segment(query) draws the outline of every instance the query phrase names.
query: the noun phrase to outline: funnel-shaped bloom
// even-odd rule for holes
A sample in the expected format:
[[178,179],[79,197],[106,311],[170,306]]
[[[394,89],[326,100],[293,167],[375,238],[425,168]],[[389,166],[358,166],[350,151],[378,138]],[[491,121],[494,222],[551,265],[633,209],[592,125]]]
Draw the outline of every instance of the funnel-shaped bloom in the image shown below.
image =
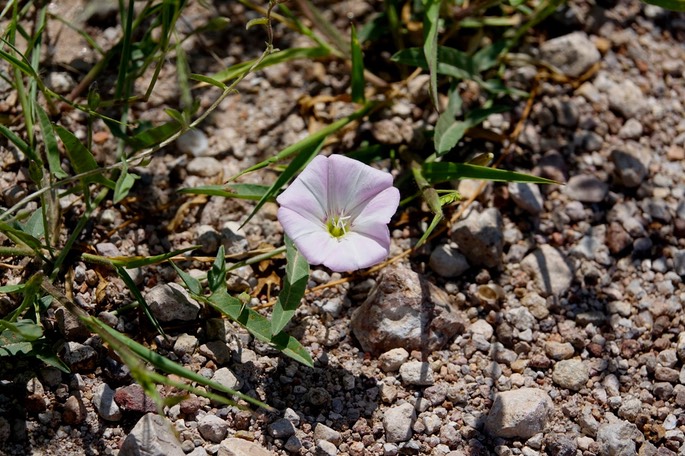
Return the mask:
[[323,264],[335,272],[351,271],[372,266],[384,260],[389,253],[390,237],[387,225],[399,205],[399,192],[394,186],[391,174],[373,168],[356,160],[339,155],[329,157],[317,156],[312,161],[286,190],[277,199],[279,205],[278,218],[287,236],[291,238],[298,249],[311,265]]

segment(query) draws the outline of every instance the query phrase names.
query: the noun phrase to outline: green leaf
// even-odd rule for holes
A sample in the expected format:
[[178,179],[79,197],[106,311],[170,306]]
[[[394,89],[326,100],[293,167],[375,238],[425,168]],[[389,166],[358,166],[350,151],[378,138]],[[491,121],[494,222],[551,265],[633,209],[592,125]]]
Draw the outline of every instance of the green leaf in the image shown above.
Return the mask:
[[24,223],[22,227],[22,231],[32,236],[37,239],[44,238],[45,234],[44,220],[42,211],[36,211],[31,214],[28,220]]
[[271,330],[272,334],[279,334],[283,329],[292,318],[304,295],[309,276],[309,265],[306,260],[296,248],[292,241],[287,237],[285,237],[286,253],[287,264],[286,265],[286,273],[283,283],[283,287],[274,306],[271,321]]
[[685,12],[685,0],[642,0],[646,3],[662,7],[662,8],[674,11]]
[[34,104],[40,125],[42,137],[45,145],[45,149],[48,166],[52,175],[59,179],[68,177],[67,173],[61,168],[61,158],[52,124],[45,110],[41,107],[39,103]]
[[139,176],[128,173],[128,167],[124,166],[121,171],[120,175],[116,182],[113,199],[114,204],[115,204],[123,200],[129,193],[135,182],[139,177]]
[[27,246],[36,252],[40,252],[43,246],[40,240],[29,234],[21,230],[15,228],[4,222],[0,222],[0,231],[9,237],[14,238]]
[[216,258],[211,268],[208,272],[207,277],[209,289],[214,293],[222,291],[225,292],[226,288],[226,274],[225,253],[223,245],[219,247]]
[[148,304],[133,280],[130,276],[125,268],[117,266],[115,267],[115,271],[124,282],[129,289],[129,290],[145,313],[148,319],[160,335],[165,335],[164,331],[159,322],[152,312]]
[[42,337],[43,333],[42,327],[30,320],[19,320],[15,323],[0,319],[0,328],[11,331],[21,337],[25,341],[32,342]]
[[[179,193],[218,196],[229,198],[234,198],[259,201],[268,191],[270,187],[258,184],[241,184],[232,183],[225,185],[210,185],[191,188],[186,188],[179,190]],[[274,201],[273,198],[269,200]]]
[[497,65],[502,54],[507,50],[508,42],[505,40],[500,40],[492,44],[481,49],[473,55],[472,60],[475,71],[479,73],[490,69]]
[[[254,69],[257,70],[277,64],[300,59],[306,59],[311,60],[330,56],[330,50],[322,46],[317,47],[301,48],[293,48],[273,53],[265,57],[259,65]],[[222,71],[211,76],[211,79],[223,82],[233,79],[248,71],[256,61],[256,59],[234,65]]]
[[464,136],[467,130],[481,123],[492,114],[507,111],[511,108],[503,105],[495,105],[495,106],[484,108],[479,108],[469,112],[462,121],[451,119],[446,115],[440,117],[435,131],[434,142],[437,155],[441,156],[449,152]]
[[184,283],[191,293],[196,295],[200,295],[202,290],[201,286],[200,281],[195,278],[189,274],[179,268],[173,261],[168,261],[175,270]]
[[313,363],[311,357],[307,351],[296,339],[282,332],[274,337],[271,332],[271,324],[269,320],[252,309],[244,305],[242,301],[229,295],[224,291],[212,294],[209,299],[209,303],[217,310],[221,312],[240,324],[258,339],[264,342],[271,343],[284,354],[309,367],[313,367]]
[[174,118],[174,120],[166,123],[143,131],[130,138],[128,142],[132,147],[138,150],[148,148],[159,144],[168,139],[175,134],[181,129],[183,124]]
[[[64,145],[72,167],[77,174],[85,173],[99,169],[98,165],[90,151],[70,132],[61,126],[55,126],[55,130],[62,141]],[[91,176],[86,177],[82,179],[84,183],[97,183],[111,189],[115,189],[115,183],[98,173]]]
[[22,139],[7,127],[0,123],[0,134],[4,135],[8,140],[12,143],[23,153],[30,159],[42,165],[42,161],[40,158],[32,148]]
[[169,260],[171,258],[193,250],[197,248],[197,245],[153,256],[107,257],[85,253],[81,257],[86,261],[100,264],[104,264],[113,267],[120,267],[128,269],[156,264]]
[[438,47],[437,39],[439,24],[439,16],[442,0],[423,0],[423,5],[425,10],[424,23],[424,40],[423,53],[426,61],[430,76],[430,93],[434,106],[439,107],[437,88]]
[[527,174],[493,168],[462,163],[444,162],[428,162],[423,164],[423,174],[428,181],[435,183],[467,178],[503,182],[516,182],[546,184],[559,184],[559,182]]
[[252,27],[258,25],[267,25],[269,22],[268,18],[264,17],[260,17],[258,18],[254,18],[247,22],[246,26],[246,30],[248,30]]
[[211,85],[215,86],[222,90],[222,91],[227,89],[226,85],[220,81],[217,80],[210,77],[199,74],[190,74],[188,78]]
[[[459,80],[464,79],[474,79],[473,64],[471,58],[466,54],[456,49],[440,46],[438,49],[438,61],[436,71],[439,74],[451,76]],[[428,69],[429,66],[421,48],[409,48],[401,51],[392,56],[391,60],[395,61],[402,64]]]
[[364,88],[365,88],[364,69],[363,54],[357,34],[356,29],[352,24],[351,31],[351,63],[352,67],[351,78],[351,93],[352,101],[358,103],[364,103],[365,99]]
[[22,292],[25,286],[25,284],[17,284],[13,285],[10,285],[0,286],[0,293],[4,293],[6,294],[13,293]]

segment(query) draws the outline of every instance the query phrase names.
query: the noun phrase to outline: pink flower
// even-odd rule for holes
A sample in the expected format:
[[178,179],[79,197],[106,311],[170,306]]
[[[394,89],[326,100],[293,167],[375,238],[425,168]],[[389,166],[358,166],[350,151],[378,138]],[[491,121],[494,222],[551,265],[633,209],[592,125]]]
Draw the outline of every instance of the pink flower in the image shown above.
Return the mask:
[[386,259],[389,252],[390,238],[388,224],[399,204],[399,192],[393,185],[393,179],[390,174],[373,168],[356,160],[339,155],[333,155],[329,157],[316,156],[295,180],[277,199],[279,205],[278,218],[287,236],[291,238],[298,249],[311,265],[322,264],[336,272],[351,271],[372,266]]

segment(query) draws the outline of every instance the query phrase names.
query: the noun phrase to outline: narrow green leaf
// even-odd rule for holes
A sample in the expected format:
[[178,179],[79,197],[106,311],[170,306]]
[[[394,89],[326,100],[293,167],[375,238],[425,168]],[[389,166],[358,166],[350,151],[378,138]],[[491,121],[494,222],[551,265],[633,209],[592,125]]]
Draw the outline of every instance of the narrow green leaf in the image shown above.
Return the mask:
[[61,158],[52,124],[45,110],[41,107],[39,103],[34,103],[35,109],[39,122],[41,130],[41,135],[45,145],[45,149],[48,166],[52,175],[59,179],[68,177],[67,173],[61,168]]
[[429,162],[423,164],[423,174],[428,181],[435,183],[468,178],[504,182],[516,182],[546,184],[559,184],[559,182],[523,173],[516,172],[462,163],[444,162]]
[[209,299],[209,303],[217,310],[221,312],[240,324],[261,341],[273,344],[278,349],[284,354],[307,366],[312,367],[313,363],[309,354],[305,348],[294,338],[282,332],[274,337],[271,332],[271,324],[269,320],[252,309],[243,305],[243,302],[236,298],[229,295],[225,291],[212,294]]
[[428,238],[443,219],[445,215],[442,212],[434,214],[431,223],[427,229],[418,241],[415,247],[416,248],[422,245]]
[[[211,185],[180,189],[178,193],[218,196],[229,198],[234,198],[259,201],[268,191],[270,187],[258,184],[245,184],[232,183],[225,185]],[[275,200],[271,197],[270,201]]]
[[7,127],[0,123],[0,134],[4,135],[8,140],[12,143],[23,153],[30,159],[42,165],[42,161],[40,158],[32,148],[22,139]]
[[226,274],[225,253],[223,245],[219,247],[216,258],[211,268],[208,272],[207,277],[209,289],[213,294],[221,291],[225,292],[226,288]]
[[124,199],[129,193],[135,182],[139,177],[139,176],[128,173],[128,167],[124,166],[121,171],[120,175],[116,182],[113,199],[114,204],[116,204]]
[[44,215],[42,211],[34,211],[31,215],[27,221],[22,225],[22,230],[23,232],[32,236],[37,239],[40,239],[45,237]]
[[40,252],[42,250],[43,246],[40,240],[31,235],[13,227],[6,223],[0,221],[0,231],[9,237],[20,242],[24,244],[36,252]]
[[685,12],[685,0],[643,0],[644,2],[664,8],[670,10],[674,11]]
[[180,94],[180,103],[184,113],[192,112],[193,103],[193,99],[189,82],[189,77],[191,73],[190,68],[185,50],[183,49],[182,42],[179,41],[176,46],[176,73]]
[[148,304],[142,295],[136,284],[130,276],[125,268],[117,266],[115,270],[117,274],[124,282],[144,312],[148,319],[159,334],[165,335],[165,333],[159,322],[152,312]]
[[[440,46],[438,49],[438,61],[436,71],[439,74],[451,76],[459,80],[464,79],[474,79],[476,75],[474,73],[471,58],[466,54],[456,49]],[[429,69],[429,66],[421,48],[409,48],[398,52],[390,59],[402,64],[419,67],[425,69]]]
[[481,49],[473,55],[472,60],[475,71],[479,73],[490,69],[497,65],[501,56],[508,48],[508,42],[505,40],[499,40],[492,44]]
[[364,88],[365,88],[364,69],[363,54],[357,34],[355,26],[351,25],[351,63],[352,67],[351,78],[351,93],[352,101],[358,103],[364,103],[365,99]]
[[30,320],[19,320],[15,323],[0,319],[0,328],[13,332],[20,336],[25,341],[32,342],[42,337],[43,333],[42,327]]
[[201,286],[200,281],[195,278],[178,267],[173,261],[169,261],[169,264],[173,267],[188,289],[192,293],[196,295],[200,295],[202,290]]
[[423,51],[430,75],[430,90],[431,98],[435,107],[439,110],[439,104],[437,88],[438,44],[437,40],[439,24],[439,16],[442,0],[423,0],[425,12],[424,21],[424,42]]
[[182,249],[176,250],[162,254],[152,256],[110,257],[104,257],[97,255],[84,253],[82,256],[83,260],[99,264],[104,264],[114,268],[115,267],[120,267],[128,269],[146,266],[154,264],[158,264],[168,260],[171,258],[193,250],[197,248],[197,246],[193,246]]
[[248,30],[254,26],[259,25],[267,25],[269,21],[266,17],[260,17],[258,18],[254,18],[247,22],[246,26],[246,30]]
[[217,87],[223,91],[227,89],[226,85],[220,81],[217,80],[210,77],[199,74],[190,74],[188,78],[211,85]]
[[[301,48],[293,48],[272,53],[264,58],[262,62],[254,69],[257,70],[277,64],[300,59],[306,59],[311,60],[330,56],[330,50],[322,46],[317,47]],[[211,76],[211,79],[223,82],[234,79],[240,75],[248,71],[249,69],[256,61],[256,59],[240,63],[232,66],[222,71]]]
[[0,293],[4,293],[7,294],[11,293],[15,293],[23,291],[25,284],[17,284],[13,285],[10,285],[0,286]]
[[286,265],[286,274],[283,280],[283,287],[273,308],[271,320],[271,330],[272,334],[277,334],[282,331],[287,324],[292,318],[302,299],[306,288],[309,276],[309,265],[306,260],[296,248],[293,242],[286,235],[285,239],[287,264]]
[[[83,173],[99,169],[98,165],[90,151],[70,132],[61,126],[55,126],[55,130],[62,141],[64,145],[72,167],[77,174]],[[88,183],[92,182],[100,184],[110,189],[114,189],[115,183],[105,177],[101,174],[96,174],[83,179],[84,182]]]
[[168,139],[179,131],[183,124],[174,118],[174,120],[158,126],[145,130],[128,139],[129,144],[134,148],[139,150],[151,147],[159,144]]
[[503,105],[496,105],[491,107],[479,108],[471,111],[466,114],[464,120],[460,121],[445,116],[441,116],[436,127],[434,143],[437,155],[442,156],[449,152],[463,137],[468,129],[480,124],[492,114],[507,111],[511,108]]

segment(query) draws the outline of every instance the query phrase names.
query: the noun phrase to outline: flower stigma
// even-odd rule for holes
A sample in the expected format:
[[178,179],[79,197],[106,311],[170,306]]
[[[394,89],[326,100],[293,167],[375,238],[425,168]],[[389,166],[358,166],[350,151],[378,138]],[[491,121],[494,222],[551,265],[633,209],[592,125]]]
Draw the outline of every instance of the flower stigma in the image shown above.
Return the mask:
[[349,220],[351,216],[341,216],[334,216],[329,218],[326,224],[327,229],[331,236],[337,239],[339,239],[346,235],[349,228]]

